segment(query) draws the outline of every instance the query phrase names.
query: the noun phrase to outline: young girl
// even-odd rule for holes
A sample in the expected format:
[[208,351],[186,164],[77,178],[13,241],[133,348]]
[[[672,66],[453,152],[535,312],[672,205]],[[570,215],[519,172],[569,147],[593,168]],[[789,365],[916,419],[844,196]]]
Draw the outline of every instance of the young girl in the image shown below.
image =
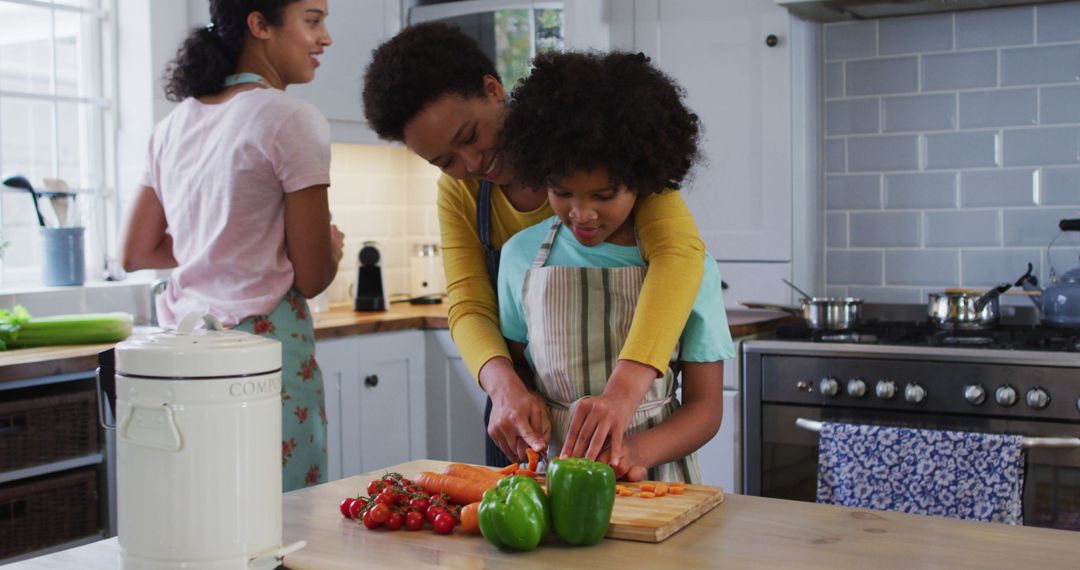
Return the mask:
[[[674,356],[679,366],[671,366],[645,390],[631,395],[614,391],[607,378],[626,339],[647,272],[639,246],[634,208],[639,199],[667,188],[677,188],[697,156],[698,120],[682,103],[679,88],[640,54],[559,53],[537,56],[531,75],[515,89],[512,108],[504,126],[504,152],[517,169],[518,180],[546,192],[556,216],[516,234],[503,246],[498,285],[501,326],[515,359],[526,359],[535,372],[535,384],[549,406],[553,431],[553,451],[591,427],[579,409],[610,406],[614,400],[632,398],[636,409],[621,448],[613,441],[599,457],[614,464],[619,475],[631,479],[701,482],[695,450],[708,441],[718,430],[722,415],[723,360],[735,356],[724,310],[717,264],[706,255],[695,260],[705,274]],[[682,367],[682,406],[676,399],[676,369]]]
[[[439,180],[439,218],[450,305],[449,315],[452,337],[470,371],[490,397],[484,420],[488,435],[487,464],[503,466],[509,461],[500,451],[516,462],[525,459],[524,447],[543,450],[549,441],[545,403],[529,391],[515,370],[500,330],[494,282],[498,272],[499,248],[514,234],[553,215],[545,193],[532,191],[515,176],[516,166],[499,152],[499,139],[507,107],[504,90],[493,63],[476,42],[455,27],[439,24],[423,24],[409,27],[377,48],[365,73],[363,99],[367,121],[382,138],[400,142],[445,173]],[[644,252],[651,266],[624,348],[607,374],[611,384],[632,393],[644,390],[665,369],[699,288],[704,247],[689,210],[676,191],[644,195],[635,209]],[[621,437],[637,403],[625,398],[615,406],[587,410],[591,431],[582,430],[577,440],[567,440],[568,451],[596,458],[601,446],[588,443]]]
[[329,126],[316,108],[283,92],[287,85],[312,81],[320,54],[332,41],[325,28],[327,0],[211,0],[211,26],[193,31],[180,49],[167,77],[166,96],[180,104],[155,127],[149,146],[144,175],[125,228],[121,256],[125,270],[173,268],[166,291],[157,299],[160,324],[171,327],[188,312],[214,313],[227,326],[280,340],[283,346],[283,482],[285,491],[326,481],[325,414],[322,375],[315,361],[312,319],[305,300],[316,295],[331,283],[342,255],[343,235],[330,223],[327,196],[329,180]]

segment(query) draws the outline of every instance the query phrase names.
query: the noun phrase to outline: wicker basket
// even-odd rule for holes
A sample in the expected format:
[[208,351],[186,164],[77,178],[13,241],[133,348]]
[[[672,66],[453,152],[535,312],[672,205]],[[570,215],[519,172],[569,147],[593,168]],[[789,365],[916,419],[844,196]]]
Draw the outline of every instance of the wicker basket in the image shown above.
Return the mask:
[[75,392],[41,395],[0,403],[0,472],[12,470],[90,454],[99,450],[96,393],[92,390],[82,390]]
[[0,559],[37,550],[58,544],[98,534],[99,528],[96,467],[89,467],[53,476],[22,481],[0,487]]

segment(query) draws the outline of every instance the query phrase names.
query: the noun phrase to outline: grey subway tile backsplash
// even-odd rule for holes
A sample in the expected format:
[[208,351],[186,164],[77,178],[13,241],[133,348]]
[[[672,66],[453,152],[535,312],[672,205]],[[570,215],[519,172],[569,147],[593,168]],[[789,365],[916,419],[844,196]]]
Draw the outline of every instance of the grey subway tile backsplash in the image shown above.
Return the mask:
[[1014,282],[1024,273],[1029,262],[1033,264],[1035,271],[1039,271],[1041,265],[1039,249],[1024,249],[1022,250],[972,250],[962,252],[961,257],[962,276],[961,285],[967,287],[980,287],[991,286],[1005,282]]
[[1080,248],[1075,248],[1059,247],[1056,245],[1048,252],[1045,250],[1042,251],[1043,266],[1040,274],[1040,284],[1046,285],[1052,283],[1056,279],[1060,279],[1061,275],[1066,272],[1077,267],[1080,262]]
[[956,94],[939,94],[887,97],[883,98],[884,124],[884,132],[898,132],[954,129],[956,125]]
[[1005,166],[1030,166],[1080,164],[1080,125],[1069,127],[1054,127],[1007,130],[1004,132],[1003,147],[1003,162]]
[[977,132],[940,133],[925,135],[926,143],[926,167],[930,169],[982,167],[988,167],[997,166],[997,131],[979,131]]
[[1000,220],[998,210],[960,210],[948,212],[927,212],[926,217],[926,247],[962,247],[999,246],[1001,242]]
[[959,276],[959,256],[957,250],[899,250],[885,252],[885,285],[928,285],[932,286],[945,285],[958,282]]
[[826,284],[882,285],[882,252],[877,250],[827,250],[826,255]]
[[1005,49],[1001,51],[1001,82],[1002,86],[1015,85],[1028,85],[1046,83],[1058,83],[1075,82],[1080,75],[1080,45],[1071,44],[1040,47]]
[[959,94],[960,128],[978,128],[1008,126],[1028,126],[1037,124],[1038,114],[1038,91],[1033,88],[1024,88],[1020,89],[1011,89],[963,92]]
[[878,209],[882,206],[880,196],[881,190],[880,175],[874,174],[872,175],[852,175],[828,176],[826,182],[826,208],[830,210]]
[[1042,43],[1072,41],[1080,41],[1080,3],[1074,2],[1040,5],[1036,7],[1037,23],[1037,42]]
[[834,135],[875,133],[879,132],[879,102],[877,98],[865,98],[827,102],[826,135]]
[[1075,86],[1043,87],[1040,91],[1040,123],[1045,124],[1080,123],[1080,85]]
[[927,55],[922,57],[922,90],[931,91],[993,87],[997,85],[997,51],[978,51],[956,53]]
[[877,22],[871,21],[840,24],[827,27],[825,34],[825,59],[830,60],[872,57],[876,55],[877,33]]
[[849,242],[852,247],[915,247],[921,245],[922,224],[920,212],[902,212],[890,211],[888,212],[852,212],[849,216]]
[[848,171],[854,172],[916,170],[918,166],[918,137],[914,135],[889,135],[885,136],[875,136],[853,137],[848,139]]
[[956,48],[961,49],[1030,44],[1034,42],[1034,7],[1020,7],[990,10],[976,10],[957,13],[955,17],[956,41]]
[[889,287],[858,287],[854,286],[847,289],[850,296],[860,298],[865,302],[874,303],[922,303],[921,291],[917,288]]
[[1032,206],[1038,205],[1035,192],[1036,172],[1031,169],[1012,169],[1006,170],[997,169],[993,170],[966,171],[961,174],[961,207],[987,207]]
[[930,172],[922,173],[891,174],[885,176],[885,207],[890,209],[953,208],[957,205],[956,173],[950,172]]
[[1041,196],[1041,205],[1051,206],[1056,205],[1080,205],[1080,166],[1071,168],[1047,168],[1042,170],[1040,190]]
[[[1058,224],[1061,219],[1080,217],[1080,208],[1044,208],[1034,209],[1004,210],[1003,238],[1005,246],[1046,246],[1059,232]],[[1072,245],[1080,245],[1080,235],[1070,232],[1060,237],[1055,244],[1065,247]]]
[[918,85],[918,60],[914,57],[899,57],[893,58],[856,61],[850,61],[846,63],[845,78],[846,92],[847,96],[873,95],[916,92]]
[[953,20],[950,14],[885,19],[879,21],[879,55],[893,55],[951,50],[953,46]]
[[[1046,244],[1057,235],[1061,218],[1080,218],[1080,0],[824,25],[826,66],[819,70],[826,107],[821,118],[826,186],[826,288],[829,294],[849,294],[880,302],[925,302],[926,294],[957,286],[983,287],[1017,279],[1031,260],[1040,278],[1047,279]],[[1053,251],[1060,272],[1080,264],[1080,235],[1060,235]]]
[[826,172],[832,173],[843,172],[846,168],[846,139],[839,138],[825,140],[825,162]]
[[844,96],[844,63],[828,63],[826,66],[826,98],[838,98]]
[[843,248],[848,246],[848,229],[847,214],[842,212],[831,212],[826,214],[826,230],[827,246],[832,247],[839,247]]

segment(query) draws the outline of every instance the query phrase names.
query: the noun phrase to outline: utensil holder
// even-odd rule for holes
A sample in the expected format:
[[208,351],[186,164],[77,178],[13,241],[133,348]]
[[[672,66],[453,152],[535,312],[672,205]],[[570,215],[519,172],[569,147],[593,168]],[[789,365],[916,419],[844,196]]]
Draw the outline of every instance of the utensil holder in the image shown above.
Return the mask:
[[85,269],[84,238],[85,228],[81,227],[67,228],[44,228],[40,229],[43,251],[43,274],[42,278],[45,285],[52,286],[75,286],[82,285],[85,281]]

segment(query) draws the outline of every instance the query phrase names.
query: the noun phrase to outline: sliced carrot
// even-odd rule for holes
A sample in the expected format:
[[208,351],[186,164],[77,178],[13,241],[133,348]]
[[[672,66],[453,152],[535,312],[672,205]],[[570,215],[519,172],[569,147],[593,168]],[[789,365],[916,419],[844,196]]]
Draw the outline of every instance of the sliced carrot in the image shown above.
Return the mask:
[[537,470],[539,463],[540,454],[531,448],[526,448],[526,454],[528,462],[527,466],[527,470],[535,472]]
[[481,483],[467,479],[431,472],[421,472],[412,480],[429,493],[446,493],[454,503],[467,504],[481,501],[486,487]]
[[685,488],[680,486],[681,487],[671,487],[668,489],[668,493],[672,495],[680,495],[684,494]]
[[657,497],[663,496],[668,493],[669,489],[668,484],[660,482],[656,484],[655,489],[655,493]]
[[654,492],[644,491],[643,491],[638,495],[642,498],[653,498],[656,496]]
[[649,482],[647,483],[642,483],[640,486],[641,491],[646,492],[651,492],[655,490],[655,483]]
[[515,473],[519,468],[518,464],[511,464],[497,471],[503,475],[511,475]]
[[625,496],[633,496],[635,492],[627,488],[625,488],[620,491],[619,492],[620,495]]

